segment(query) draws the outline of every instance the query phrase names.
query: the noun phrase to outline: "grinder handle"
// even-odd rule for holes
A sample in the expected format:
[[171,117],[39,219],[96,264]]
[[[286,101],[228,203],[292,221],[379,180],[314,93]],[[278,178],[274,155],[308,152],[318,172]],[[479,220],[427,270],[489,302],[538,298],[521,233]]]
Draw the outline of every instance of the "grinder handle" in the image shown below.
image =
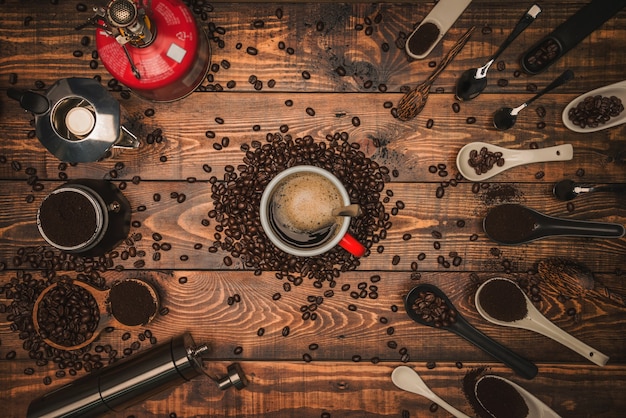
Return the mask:
[[50,106],[47,97],[38,93],[29,90],[25,90],[10,88],[6,91],[9,97],[19,102],[21,107],[28,111],[32,112],[36,115],[40,115],[46,113],[49,109]]

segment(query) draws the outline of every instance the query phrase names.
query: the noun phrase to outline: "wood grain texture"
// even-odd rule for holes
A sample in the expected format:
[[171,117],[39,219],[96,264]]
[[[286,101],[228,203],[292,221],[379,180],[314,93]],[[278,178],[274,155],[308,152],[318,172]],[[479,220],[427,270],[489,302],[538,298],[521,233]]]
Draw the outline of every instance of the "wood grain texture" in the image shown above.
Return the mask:
[[[431,401],[395,388],[389,376],[398,364],[415,368],[434,392],[468,415],[476,415],[463,390],[463,377],[481,368],[521,384],[564,417],[621,417],[626,406],[622,393],[626,390],[626,308],[600,291],[565,297],[541,281],[536,263],[551,257],[566,258],[588,266],[598,284],[626,299],[626,239],[550,238],[519,246],[501,246],[485,237],[481,223],[490,208],[503,203],[520,203],[556,217],[626,224],[625,195],[597,193],[575,199],[572,207],[551,197],[553,183],[564,178],[591,183],[626,183],[626,125],[583,135],[565,129],[560,116],[568,102],[590,90],[625,79],[626,9],[604,24],[548,70],[536,76],[517,74],[521,54],[588,2],[579,0],[542,1],[542,14],[500,57],[505,69],[491,68],[485,93],[453,110],[455,83],[463,70],[484,64],[529,5],[491,0],[474,0],[425,61],[411,61],[395,42],[425,17],[435,2],[422,0],[408,3],[315,2],[216,2],[203,25],[223,28],[223,48],[211,39],[211,72],[199,91],[174,103],[152,103],[107,84],[112,80],[101,62],[94,70],[89,65],[95,45],[93,28],[74,31],[91,13],[76,11],[76,2],[62,1],[58,5],[8,0],[0,2],[0,259],[0,287],[7,288],[29,276],[44,281],[46,272],[29,263],[16,264],[15,256],[25,249],[48,249],[36,226],[36,212],[43,199],[66,179],[106,179],[121,187],[132,208],[131,240],[114,248],[119,254],[132,248],[146,254],[113,259],[113,267],[100,273],[107,283],[135,276],[149,281],[158,289],[165,311],[147,326],[160,344],[187,331],[211,348],[205,368],[211,377],[223,376],[229,363],[240,362],[250,383],[246,389],[221,391],[205,376],[168,390],[111,417],[215,416],[232,417],[362,417],[449,416],[442,408],[430,413]],[[369,159],[398,172],[385,183],[386,212],[402,202],[405,208],[390,216],[391,229],[353,271],[341,272],[333,289],[327,280],[318,288],[310,278],[286,289],[287,279],[272,271],[255,272],[235,257],[231,266],[226,251],[209,252],[217,240],[211,184],[224,182],[226,167],[243,164],[243,148],[282,128],[295,138],[310,135],[318,142],[337,132],[345,132]],[[34,119],[5,94],[10,87],[34,89],[38,80],[48,88],[60,77],[99,77],[124,109],[125,123],[142,141],[139,150],[116,150],[100,162],[64,166],[34,136]],[[487,322],[475,311],[474,294],[480,282],[498,276],[536,284],[541,297],[535,306],[555,324],[610,357],[607,367],[598,367],[554,341],[529,331],[499,327]],[[7,417],[24,417],[30,400],[86,374],[57,378],[58,364],[36,366],[18,332],[11,331],[11,300],[0,292],[0,402]],[[403,297],[419,282],[439,285],[471,325],[539,366],[539,375],[527,381],[475,346],[449,332],[417,325],[406,316]],[[456,154],[463,145],[476,140],[516,149],[572,143],[575,153],[572,161],[534,164],[515,168],[490,179],[476,192],[473,182],[461,180],[436,199],[436,188],[456,177]],[[397,104],[406,88],[422,83],[457,38],[473,25],[477,29],[467,45],[433,84],[425,109],[412,122],[394,120],[389,107]],[[532,89],[546,86],[568,67],[576,77],[522,112],[513,130],[498,132],[492,126],[493,111],[504,105],[517,106],[532,96]],[[139,335],[124,340],[122,328],[101,335],[91,349],[124,351]],[[436,257],[452,260],[452,253],[463,258],[459,266],[442,267]],[[168,251],[154,249],[154,232],[173,247]],[[252,74],[264,83],[258,92],[248,80]],[[148,137],[158,128],[164,140],[154,144]],[[429,166],[445,165],[446,174],[430,173]],[[302,319],[304,309],[315,310],[316,320]],[[186,200],[179,204],[170,194],[185,193]],[[352,293],[361,287],[369,289],[364,298]],[[245,52],[249,45],[259,50],[255,57]],[[214,148],[226,136],[228,147]],[[89,36],[91,45],[81,46],[82,37]],[[151,349],[145,340],[136,352]],[[44,187],[33,191],[33,179]],[[357,26],[371,27],[370,36]],[[75,278],[75,271],[57,271]],[[18,82],[8,83],[14,72]]]

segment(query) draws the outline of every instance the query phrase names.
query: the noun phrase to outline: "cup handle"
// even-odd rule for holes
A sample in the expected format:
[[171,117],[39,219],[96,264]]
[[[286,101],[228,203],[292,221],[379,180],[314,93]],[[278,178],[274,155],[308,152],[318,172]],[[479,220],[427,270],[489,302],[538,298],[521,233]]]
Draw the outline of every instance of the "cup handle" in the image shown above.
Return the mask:
[[349,233],[346,233],[342,238],[339,243],[340,246],[353,255],[357,257],[361,257],[366,253],[366,248],[355,238]]

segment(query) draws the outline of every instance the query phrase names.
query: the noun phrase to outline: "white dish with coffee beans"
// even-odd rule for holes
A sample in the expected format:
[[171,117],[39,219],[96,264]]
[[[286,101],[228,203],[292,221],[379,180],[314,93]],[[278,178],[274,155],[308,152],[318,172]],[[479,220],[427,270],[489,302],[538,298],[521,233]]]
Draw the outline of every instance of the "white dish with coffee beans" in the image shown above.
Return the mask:
[[[565,126],[572,131],[582,133],[593,132],[614,127],[626,123],[626,113],[623,106],[626,102],[626,80],[620,82],[605,86],[588,92],[579,96],[568,104],[563,111],[562,115],[562,119]],[[578,115],[570,115],[570,112],[574,112],[577,107],[582,107],[585,100],[594,100],[592,109],[581,109]],[[614,112],[609,113],[605,103],[605,109],[600,109],[596,106],[601,105],[603,99]],[[603,116],[609,118],[603,122],[597,120]],[[582,120],[584,115],[595,120]],[[596,96],[600,96],[600,103],[595,103]]]

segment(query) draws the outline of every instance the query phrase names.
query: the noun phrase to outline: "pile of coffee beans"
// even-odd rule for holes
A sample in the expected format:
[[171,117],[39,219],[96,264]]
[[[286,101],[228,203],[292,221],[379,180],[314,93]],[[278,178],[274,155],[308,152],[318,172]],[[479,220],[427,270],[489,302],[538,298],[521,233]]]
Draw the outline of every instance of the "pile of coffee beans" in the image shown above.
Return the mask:
[[586,97],[575,106],[568,111],[568,118],[573,124],[582,128],[595,128],[608,122],[611,118],[617,116],[624,111],[624,106],[620,98],[613,96],[608,97],[600,95]]
[[[127,248],[120,253],[114,252],[95,258],[64,253],[54,249],[41,246],[19,248],[11,263],[0,262],[0,272],[11,266],[16,270],[12,278],[7,282],[0,286],[0,297],[5,300],[0,304],[0,315],[5,316],[10,330],[18,335],[23,342],[22,347],[27,355],[42,372],[48,374],[50,364],[54,364],[57,369],[52,375],[46,375],[42,380],[45,385],[51,384],[53,377],[60,378],[75,376],[82,371],[89,372],[128,356],[139,350],[143,341],[147,341],[152,345],[157,344],[157,338],[148,330],[137,335],[137,340],[131,341],[129,332],[122,335],[121,341],[126,347],[92,343],[78,350],[62,350],[49,346],[34,328],[33,311],[36,300],[46,288],[53,284],[63,282],[67,283],[73,280],[82,281],[102,290],[107,288],[106,280],[100,274],[111,268],[122,270],[122,265],[114,266],[114,260],[119,257],[125,259],[139,251],[132,251],[137,237],[133,236],[126,241]],[[26,367],[23,374],[34,375],[38,370],[33,367]],[[15,350],[6,354],[13,358],[20,358]],[[110,333],[115,330],[111,327],[106,327],[103,333]],[[163,308],[158,312],[163,315],[167,314],[167,308]],[[25,269],[36,269],[36,273]]]
[[468,163],[475,171],[477,175],[481,175],[486,173],[490,170],[495,166],[502,167],[505,162],[502,152],[495,152],[489,151],[487,147],[482,147],[479,151],[475,150],[471,150],[469,156]]
[[214,176],[210,179],[214,209],[207,214],[219,223],[219,233],[212,247],[230,252],[232,257],[241,259],[246,267],[255,269],[255,273],[260,275],[262,271],[278,271],[297,286],[306,277],[320,281],[333,281],[341,272],[357,269],[360,260],[341,248],[335,248],[322,255],[314,257],[297,257],[285,253],[274,246],[262,230],[259,214],[260,199],[262,192],[275,175],[292,166],[305,164],[321,167],[333,173],[345,186],[352,202],[360,205],[364,215],[351,219],[350,232],[368,248],[386,238],[388,230],[392,224],[383,204],[380,200],[386,181],[390,181],[389,169],[366,157],[357,143],[350,143],[347,132],[326,135],[326,141],[315,141],[312,135],[293,139],[290,134],[267,133],[265,145],[257,141],[242,146],[245,156],[242,164],[237,167],[227,166],[223,183]]
[[84,288],[68,280],[64,279],[58,282],[55,287],[45,293],[38,304],[37,317],[40,336],[64,347],[69,347],[81,344],[91,338],[99,323],[100,315],[97,302],[91,293]]
[[446,301],[436,294],[429,291],[421,291],[418,295],[411,307],[419,316],[420,314],[422,320],[428,323],[432,323],[436,327],[447,327],[456,322],[457,314],[456,310],[448,305]]

